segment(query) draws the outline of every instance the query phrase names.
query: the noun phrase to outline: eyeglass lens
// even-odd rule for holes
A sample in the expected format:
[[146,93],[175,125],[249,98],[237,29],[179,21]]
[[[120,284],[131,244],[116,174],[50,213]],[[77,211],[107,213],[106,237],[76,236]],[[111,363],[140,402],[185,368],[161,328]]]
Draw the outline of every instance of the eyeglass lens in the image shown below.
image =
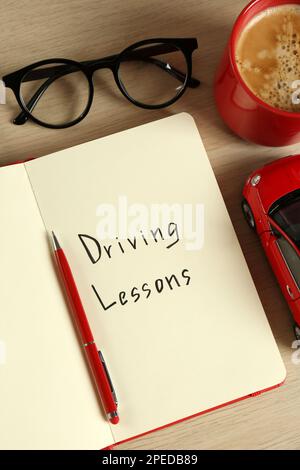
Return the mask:
[[[52,63],[30,70],[22,79],[20,89],[20,97],[24,106],[30,113],[34,117],[40,121],[52,125],[64,125],[72,122],[79,118],[85,110],[88,104],[90,91],[88,79],[82,70],[72,65],[60,63]],[[31,78],[38,74],[44,78],[33,79]]]
[[[123,54],[119,66],[118,75],[121,85],[128,96],[135,101],[141,104],[153,106],[163,105],[174,99],[180,93],[184,87],[188,72],[186,59],[184,54],[177,46],[170,44],[157,44],[146,45],[129,51]],[[156,51],[162,50],[160,54],[151,55],[151,50]],[[179,80],[176,71],[180,72],[181,79]]]

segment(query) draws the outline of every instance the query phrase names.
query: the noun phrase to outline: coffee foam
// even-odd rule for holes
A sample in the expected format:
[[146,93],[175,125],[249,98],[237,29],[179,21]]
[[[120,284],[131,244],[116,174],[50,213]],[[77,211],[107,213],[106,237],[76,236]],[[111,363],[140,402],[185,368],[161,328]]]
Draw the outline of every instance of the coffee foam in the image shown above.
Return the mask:
[[241,75],[249,88],[264,101],[272,106],[291,112],[300,112],[300,106],[295,99],[295,90],[298,86],[300,98],[300,83],[295,87],[295,82],[300,79],[300,5],[289,4],[270,8],[256,15],[248,24],[240,36],[236,50],[236,61]]

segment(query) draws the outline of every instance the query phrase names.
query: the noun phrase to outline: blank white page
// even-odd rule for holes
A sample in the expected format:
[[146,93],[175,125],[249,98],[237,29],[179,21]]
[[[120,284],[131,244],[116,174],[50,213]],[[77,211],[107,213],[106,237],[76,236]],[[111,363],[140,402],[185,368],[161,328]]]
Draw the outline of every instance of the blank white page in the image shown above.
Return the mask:
[[0,168],[0,355],[0,449],[98,449],[112,443],[111,429],[102,415],[87,369],[54,269],[44,226],[23,164]]

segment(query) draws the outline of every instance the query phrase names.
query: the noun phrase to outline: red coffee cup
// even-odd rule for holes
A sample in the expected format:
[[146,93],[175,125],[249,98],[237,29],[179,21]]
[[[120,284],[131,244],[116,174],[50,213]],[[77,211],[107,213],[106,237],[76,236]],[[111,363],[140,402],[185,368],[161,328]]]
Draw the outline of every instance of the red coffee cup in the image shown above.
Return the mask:
[[288,4],[300,4],[300,0],[254,0],[247,5],[238,17],[234,25],[229,41],[218,69],[216,75],[214,86],[214,90],[216,102],[220,115],[231,130],[244,139],[263,145],[270,146],[284,146],[300,142],[300,113],[289,112],[280,110],[265,103],[250,90],[243,80],[238,69],[235,59],[235,55],[236,45],[240,34],[251,19],[256,15],[267,8]]

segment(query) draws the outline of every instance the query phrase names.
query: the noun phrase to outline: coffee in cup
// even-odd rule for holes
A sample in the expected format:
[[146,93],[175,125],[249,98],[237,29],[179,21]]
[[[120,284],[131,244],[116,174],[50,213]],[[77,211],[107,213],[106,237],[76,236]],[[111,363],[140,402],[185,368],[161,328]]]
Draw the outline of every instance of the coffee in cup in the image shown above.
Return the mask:
[[235,57],[239,72],[244,82],[255,95],[270,106],[293,113],[300,113],[300,4],[284,4],[265,9],[254,16],[241,32],[236,44]]

